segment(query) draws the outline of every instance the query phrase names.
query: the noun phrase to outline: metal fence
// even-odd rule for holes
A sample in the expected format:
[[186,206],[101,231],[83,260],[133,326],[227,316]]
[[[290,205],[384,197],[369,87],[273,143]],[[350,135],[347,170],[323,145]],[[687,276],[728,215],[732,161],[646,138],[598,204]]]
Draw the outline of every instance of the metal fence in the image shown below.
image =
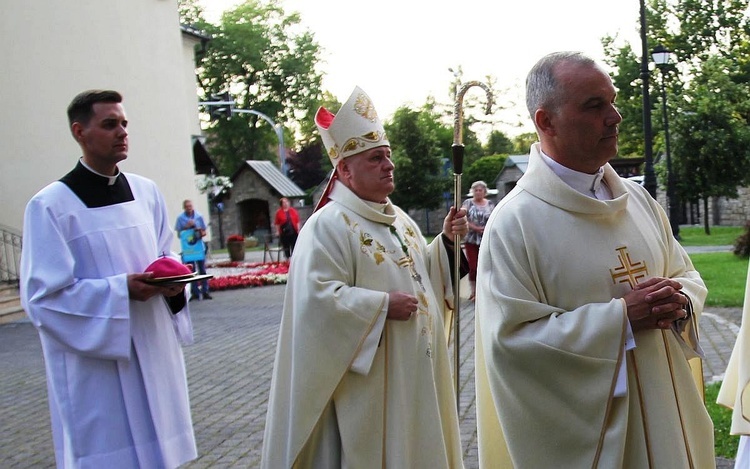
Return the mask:
[[4,283],[19,284],[19,270],[22,242],[22,237],[21,233],[7,226],[0,225],[0,282]]

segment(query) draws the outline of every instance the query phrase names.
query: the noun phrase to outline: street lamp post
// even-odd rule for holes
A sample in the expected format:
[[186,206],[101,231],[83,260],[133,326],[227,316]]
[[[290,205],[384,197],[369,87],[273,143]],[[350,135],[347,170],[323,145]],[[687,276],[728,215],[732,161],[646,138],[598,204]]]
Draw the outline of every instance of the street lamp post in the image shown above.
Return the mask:
[[651,106],[649,92],[649,71],[648,67],[649,61],[646,33],[646,17],[645,4],[644,0],[640,0],[640,24],[641,28],[640,33],[642,45],[641,74],[640,74],[642,81],[644,143],[644,156],[645,160],[644,169],[644,187],[654,199],[656,197],[656,179],[653,166],[652,133],[651,118]]
[[233,109],[232,112],[242,114],[242,113],[255,115],[260,117],[270,124],[276,133],[279,144],[278,148],[279,156],[279,163],[281,171],[285,176],[288,176],[288,172],[287,168],[283,138],[283,130],[281,126],[276,124],[270,117],[258,111],[250,109]]
[[652,50],[652,56],[655,64],[660,69],[661,75],[662,111],[663,115],[665,138],[665,151],[667,171],[667,192],[668,214],[670,223],[674,237],[680,241],[678,215],[677,211],[678,207],[678,203],[676,198],[674,174],[672,170],[667,105],[667,98],[665,82],[665,68],[669,63],[672,56],[672,52],[659,44]]
[[253,114],[263,119],[270,124],[276,133],[279,144],[278,148],[279,156],[279,163],[281,172],[288,177],[288,170],[286,162],[285,151],[283,139],[283,128],[275,123],[270,117],[265,114],[255,110],[249,109],[238,109],[234,108],[235,102],[227,92],[220,95],[213,96],[211,101],[200,102],[199,104],[209,107],[212,120],[222,116],[230,118],[233,113],[242,114]]

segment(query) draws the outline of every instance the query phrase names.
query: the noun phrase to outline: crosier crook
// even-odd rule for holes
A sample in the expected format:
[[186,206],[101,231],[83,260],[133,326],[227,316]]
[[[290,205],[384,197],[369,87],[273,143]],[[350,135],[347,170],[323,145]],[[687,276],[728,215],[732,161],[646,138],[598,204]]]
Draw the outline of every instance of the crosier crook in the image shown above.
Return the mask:
[[[454,205],[456,212],[462,205],[461,188],[461,178],[463,170],[464,147],[463,142],[463,98],[468,89],[475,86],[481,87],[487,94],[486,114],[490,114],[493,101],[492,92],[487,84],[477,81],[469,81],[456,90],[454,109],[454,138],[452,146],[452,150],[454,185]],[[460,288],[461,242],[459,234],[454,234],[454,262],[453,283],[454,305],[453,321],[454,347],[454,385],[457,409],[459,408],[460,400],[459,392],[460,374],[460,333],[459,326],[460,298],[459,294]]]

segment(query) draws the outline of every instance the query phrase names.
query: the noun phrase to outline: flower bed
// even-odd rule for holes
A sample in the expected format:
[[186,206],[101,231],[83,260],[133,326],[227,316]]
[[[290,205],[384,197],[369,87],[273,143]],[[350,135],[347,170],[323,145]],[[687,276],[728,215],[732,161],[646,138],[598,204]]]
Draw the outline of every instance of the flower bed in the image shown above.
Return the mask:
[[229,289],[252,287],[277,284],[285,284],[287,280],[287,275],[289,266],[288,262],[255,263],[251,263],[232,261],[223,261],[207,264],[207,273],[212,274],[213,278],[209,280],[209,290],[214,291]]

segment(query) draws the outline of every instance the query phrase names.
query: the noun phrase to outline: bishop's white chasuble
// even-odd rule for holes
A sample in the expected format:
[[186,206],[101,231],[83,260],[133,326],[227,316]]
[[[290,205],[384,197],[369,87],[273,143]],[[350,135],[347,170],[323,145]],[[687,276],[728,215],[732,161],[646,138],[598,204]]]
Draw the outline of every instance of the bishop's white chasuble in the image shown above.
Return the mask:
[[[406,214],[388,202],[381,211],[367,204],[339,182],[330,194],[331,202],[312,216],[301,230],[290,268],[265,429],[262,468],[312,467],[317,468],[463,468],[457,415],[444,324],[453,302],[448,258],[440,236],[427,246],[418,228]],[[366,340],[387,310],[387,292],[398,290],[414,294],[419,300],[418,311],[407,321],[386,320],[375,342],[376,350],[368,366],[352,369],[353,363],[361,360]]]

